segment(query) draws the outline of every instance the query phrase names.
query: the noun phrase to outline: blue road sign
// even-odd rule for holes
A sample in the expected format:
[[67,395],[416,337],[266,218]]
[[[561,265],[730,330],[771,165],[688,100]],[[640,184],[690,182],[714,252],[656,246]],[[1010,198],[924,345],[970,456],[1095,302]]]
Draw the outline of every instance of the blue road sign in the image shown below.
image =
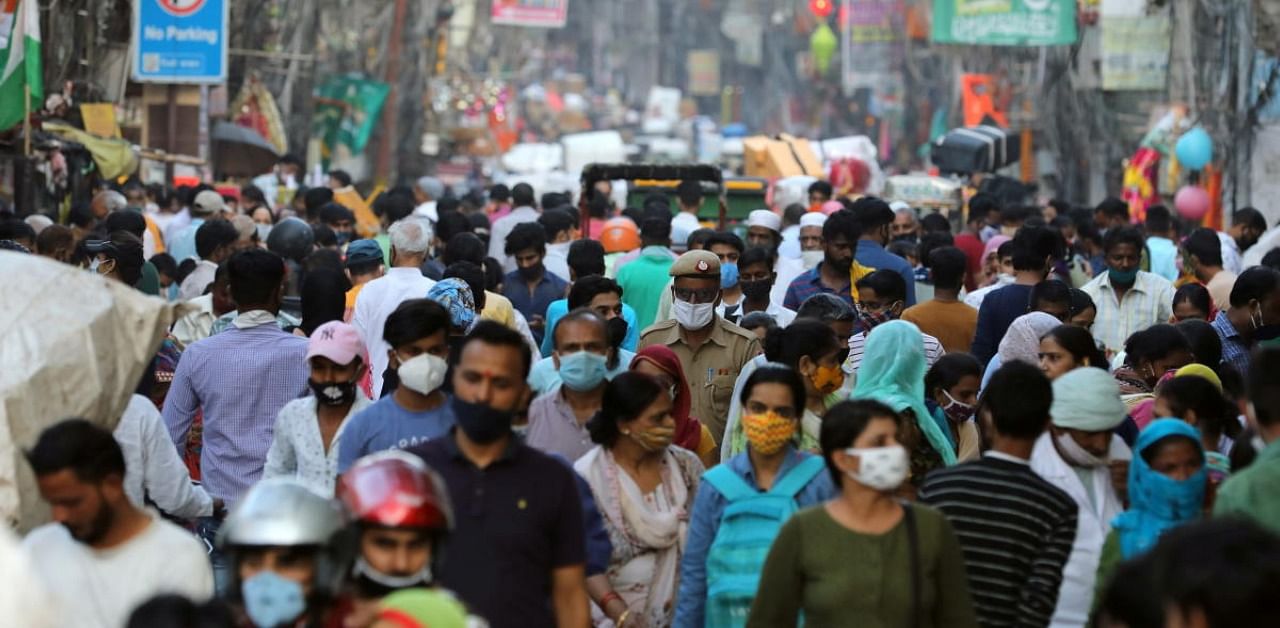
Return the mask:
[[229,0],[134,0],[132,78],[139,82],[172,83],[221,83],[226,80],[228,44],[227,40]]

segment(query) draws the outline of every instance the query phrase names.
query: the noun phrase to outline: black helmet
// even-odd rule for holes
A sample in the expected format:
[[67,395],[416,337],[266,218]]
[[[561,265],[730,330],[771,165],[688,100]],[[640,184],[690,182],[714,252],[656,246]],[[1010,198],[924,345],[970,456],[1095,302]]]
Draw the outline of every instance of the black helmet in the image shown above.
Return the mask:
[[312,253],[315,239],[312,229],[305,221],[295,217],[290,217],[282,220],[272,227],[267,239],[267,246],[269,250],[280,255],[285,258],[300,262]]

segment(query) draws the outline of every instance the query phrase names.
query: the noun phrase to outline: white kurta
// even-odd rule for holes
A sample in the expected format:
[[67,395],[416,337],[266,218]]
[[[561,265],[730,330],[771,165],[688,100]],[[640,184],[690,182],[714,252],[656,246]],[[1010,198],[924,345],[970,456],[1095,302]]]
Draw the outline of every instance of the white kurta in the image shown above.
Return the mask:
[[[1095,500],[1091,501],[1077,471],[1064,460],[1054,447],[1051,433],[1046,432],[1037,440],[1030,459],[1030,465],[1033,471],[1072,497],[1079,507],[1077,532],[1071,553],[1063,571],[1063,579],[1050,628],[1080,628],[1087,624],[1092,606],[1096,578],[1103,545],[1110,530],[1112,520],[1124,510],[1111,482],[1110,470],[1105,466],[1090,470]],[[1119,437],[1112,435],[1109,457],[1113,460],[1127,460],[1132,458],[1131,451]]]

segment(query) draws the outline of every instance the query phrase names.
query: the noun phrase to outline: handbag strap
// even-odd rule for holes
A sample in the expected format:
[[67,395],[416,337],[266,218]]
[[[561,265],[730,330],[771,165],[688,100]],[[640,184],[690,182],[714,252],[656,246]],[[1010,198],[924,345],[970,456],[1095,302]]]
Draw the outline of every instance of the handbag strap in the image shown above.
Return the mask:
[[911,605],[909,627],[916,628],[920,625],[921,583],[917,526],[913,508],[909,503],[903,502],[904,518],[907,530],[908,538],[909,565],[911,581]]

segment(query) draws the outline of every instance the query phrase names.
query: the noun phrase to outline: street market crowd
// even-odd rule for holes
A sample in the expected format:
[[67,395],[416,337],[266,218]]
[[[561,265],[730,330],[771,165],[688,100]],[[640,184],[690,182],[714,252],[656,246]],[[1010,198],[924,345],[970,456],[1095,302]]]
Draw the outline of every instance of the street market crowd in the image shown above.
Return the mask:
[[596,183],[582,203],[521,184],[456,195],[430,176],[351,208],[351,177],[334,170],[329,186],[294,190],[299,161],[286,157],[267,178],[228,197],[207,186],[172,189],[133,182],[101,191],[58,223],[46,216],[0,220],[0,247],[71,265],[188,307],[169,330],[113,431],[74,416],[52,424],[22,452],[53,519],[20,539],[0,528],[0,608],[23,609],[0,625],[43,627],[374,626],[380,628],[599,626],[1219,627],[1276,625],[1280,611],[1280,233],[1254,208],[1239,209],[1223,233],[1189,223],[1159,205],[1138,224],[1118,198],[1091,207],[1011,205],[981,191],[969,198],[963,220],[870,196],[836,199],[825,181],[809,187],[809,203],[754,210],[735,230],[718,230],[698,217],[704,193],[695,180],[644,196],[639,206],[615,208],[609,182]]

